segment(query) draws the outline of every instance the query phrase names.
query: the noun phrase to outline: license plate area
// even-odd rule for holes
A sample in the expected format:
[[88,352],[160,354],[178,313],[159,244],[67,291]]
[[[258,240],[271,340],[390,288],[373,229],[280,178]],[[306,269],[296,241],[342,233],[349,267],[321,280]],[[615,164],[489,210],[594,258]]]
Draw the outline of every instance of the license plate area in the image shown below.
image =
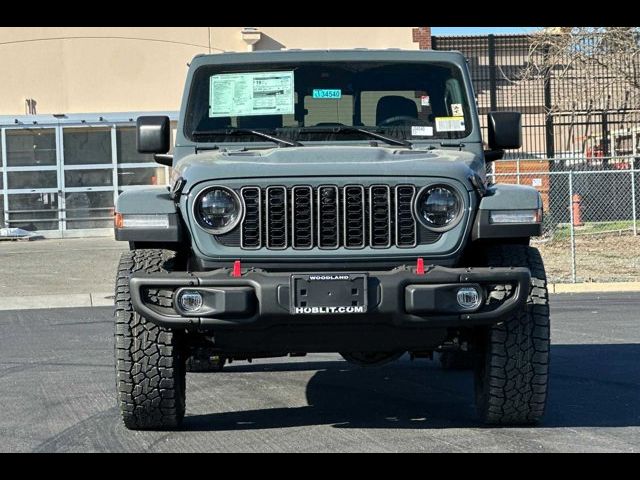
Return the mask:
[[291,275],[291,281],[290,290],[291,294],[290,313],[295,314],[348,314],[365,313],[367,309],[367,273],[326,273],[324,274],[297,274]]

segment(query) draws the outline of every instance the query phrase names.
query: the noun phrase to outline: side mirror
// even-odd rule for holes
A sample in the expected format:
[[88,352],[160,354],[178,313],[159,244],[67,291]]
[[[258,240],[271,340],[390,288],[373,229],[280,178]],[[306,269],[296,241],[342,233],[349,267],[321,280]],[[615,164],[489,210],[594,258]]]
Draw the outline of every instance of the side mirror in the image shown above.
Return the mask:
[[522,136],[521,113],[517,112],[489,112],[487,117],[488,121],[488,143],[490,150],[517,149],[521,147],[522,141]]
[[166,116],[141,116],[137,118],[136,126],[137,130],[136,140],[138,153],[166,154],[170,149],[170,119]]

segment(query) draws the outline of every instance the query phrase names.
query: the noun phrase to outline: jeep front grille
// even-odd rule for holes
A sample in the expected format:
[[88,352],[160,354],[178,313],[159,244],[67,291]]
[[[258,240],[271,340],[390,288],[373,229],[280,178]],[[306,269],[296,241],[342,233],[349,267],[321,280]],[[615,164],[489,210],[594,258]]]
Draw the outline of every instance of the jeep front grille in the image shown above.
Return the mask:
[[[413,212],[413,204],[417,189],[412,185],[394,185],[348,185],[341,187],[330,185],[311,186],[307,185],[258,187],[254,186],[243,187],[240,192],[245,208],[244,218],[240,226],[239,245],[244,249],[256,249],[265,248],[275,250],[292,249],[335,249],[341,247],[349,249],[398,247],[403,248],[415,247],[419,243],[432,243],[440,237],[439,233],[419,231]],[[228,246],[233,246],[234,241],[217,235],[218,240]]]
[[292,241],[292,247],[300,249],[309,249],[313,247],[314,243],[314,208],[313,189],[309,186],[297,186],[292,188],[292,233],[291,237]]
[[282,249],[287,248],[289,239],[288,216],[288,208],[287,201],[289,193],[285,187],[275,186],[271,186],[266,189],[266,225],[265,229],[266,233],[266,246],[270,249]]
[[260,189],[256,187],[245,187],[241,189],[241,195],[244,203],[245,213],[245,218],[241,226],[240,234],[241,236],[241,244],[243,248],[252,249],[260,248],[262,244],[262,226],[261,217],[262,203],[261,199],[262,197]]

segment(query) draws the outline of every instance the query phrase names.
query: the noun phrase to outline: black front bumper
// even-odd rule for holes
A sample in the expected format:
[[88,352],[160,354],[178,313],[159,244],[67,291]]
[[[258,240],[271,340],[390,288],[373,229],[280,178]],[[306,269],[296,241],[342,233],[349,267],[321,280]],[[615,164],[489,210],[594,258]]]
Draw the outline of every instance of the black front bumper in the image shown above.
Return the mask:
[[[417,274],[415,268],[404,266],[390,271],[378,272],[367,272],[367,312],[336,315],[318,314],[294,314],[291,305],[291,276],[294,272],[267,272],[253,269],[243,270],[240,277],[233,277],[230,269],[202,272],[155,274],[135,273],[130,280],[131,298],[135,310],[150,321],[164,327],[216,332],[233,330],[252,331],[281,325],[291,331],[308,326],[324,331],[353,325],[356,330],[371,326],[383,326],[388,329],[443,328],[492,324],[499,322],[526,302],[530,285],[530,271],[525,268],[452,268],[429,266],[424,274]],[[184,287],[201,291],[205,298],[205,308],[197,314],[186,313],[177,305],[176,296]],[[460,286],[473,286],[483,293],[483,303],[474,311],[463,311],[455,301],[455,293]],[[505,298],[489,298],[495,286],[508,286]],[[165,303],[153,302],[159,290],[164,292]]]

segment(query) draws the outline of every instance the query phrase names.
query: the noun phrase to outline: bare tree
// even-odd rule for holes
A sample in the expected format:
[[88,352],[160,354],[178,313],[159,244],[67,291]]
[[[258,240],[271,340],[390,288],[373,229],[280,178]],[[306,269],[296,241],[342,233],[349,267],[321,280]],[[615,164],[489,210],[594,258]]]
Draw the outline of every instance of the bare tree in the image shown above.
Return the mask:
[[529,56],[529,66],[522,72],[525,78],[539,78],[551,75],[554,81],[565,84],[561,95],[555,95],[552,111],[588,111],[592,109],[607,110],[613,106],[617,109],[640,110],[640,27],[557,27],[544,29],[532,35]]
[[[549,88],[552,92],[550,105],[546,113],[553,116],[563,116],[563,125],[569,125],[570,134],[566,140],[582,142],[580,150],[584,152],[588,139],[596,136],[590,130],[592,114],[605,112],[615,115],[619,122],[622,118],[625,124],[636,122],[640,116],[640,27],[554,27],[544,29],[531,35],[528,66],[522,71],[522,80],[549,82]],[[606,141],[606,133],[598,137],[602,142]]]

